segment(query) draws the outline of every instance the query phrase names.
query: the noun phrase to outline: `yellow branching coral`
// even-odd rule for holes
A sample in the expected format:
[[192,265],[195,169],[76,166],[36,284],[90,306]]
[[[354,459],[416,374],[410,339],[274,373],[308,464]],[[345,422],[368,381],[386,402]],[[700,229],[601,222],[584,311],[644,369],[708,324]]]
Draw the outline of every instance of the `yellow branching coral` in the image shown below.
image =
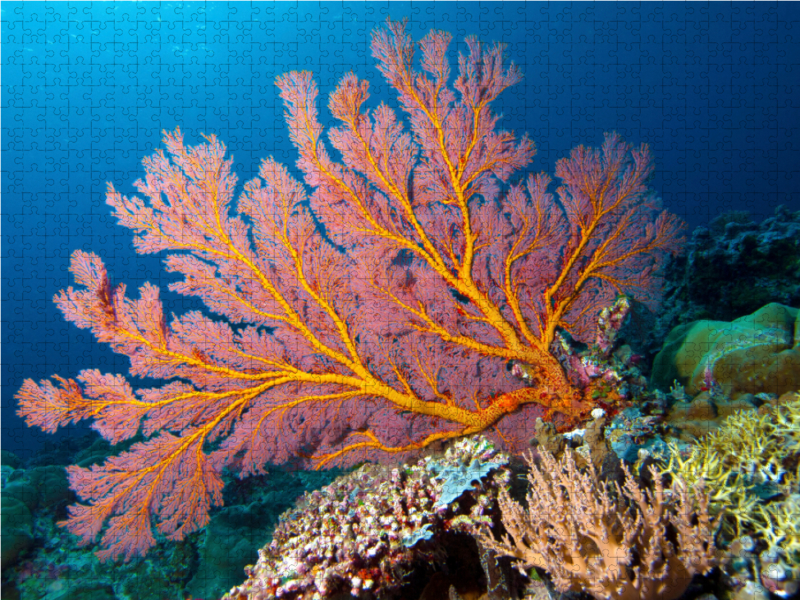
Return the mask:
[[737,503],[746,492],[746,488],[738,476],[725,464],[724,455],[720,455],[705,437],[701,442],[692,447],[690,454],[684,458],[674,441],[669,444],[670,452],[669,462],[660,474],[667,473],[674,476],[690,488],[703,484],[708,489],[712,514],[719,514],[723,508]]
[[[711,514],[720,516],[724,524],[723,535],[734,537],[756,533],[767,545],[770,550],[776,551],[794,565],[800,565],[800,467],[794,455],[800,452],[800,394],[792,394],[782,398],[780,406],[768,412],[741,411],[727,418],[719,429],[705,436],[694,445],[686,457],[682,456],[675,444],[670,444],[670,457],[661,474],[667,473],[690,486],[703,484],[709,492]],[[792,470],[786,465],[794,465]]]
[[762,523],[756,525],[756,529],[772,547],[778,547],[782,549],[787,557],[800,557],[800,494],[793,494],[784,501],[758,507]]

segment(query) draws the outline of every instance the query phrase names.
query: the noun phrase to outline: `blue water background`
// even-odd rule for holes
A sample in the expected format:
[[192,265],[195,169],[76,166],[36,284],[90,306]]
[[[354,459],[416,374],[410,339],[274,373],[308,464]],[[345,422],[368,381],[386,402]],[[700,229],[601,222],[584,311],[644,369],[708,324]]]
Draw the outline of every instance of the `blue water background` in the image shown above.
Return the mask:
[[555,161],[577,144],[600,145],[604,131],[618,130],[629,142],[650,144],[658,167],[652,184],[668,208],[680,214],[693,228],[728,210],[748,210],[763,218],[781,203],[800,209],[800,143],[794,141],[798,130],[800,7],[795,3],[598,3],[331,3],[327,4],[2,2],[2,447],[27,456],[41,448],[42,439],[58,439],[27,427],[15,414],[14,394],[25,378],[73,377],[83,368],[126,374],[128,361],[94,342],[90,334],[66,323],[52,301],[54,294],[73,283],[68,268],[70,254],[78,248],[101,255],[114,283],[125,282],[131,295],[145,280],[161,285],[169,314],[200,306],[165,291],[173,277],[163,271],[159,256],[141,257],[133,252],[131,232],[116,225],[105,202],[106,181],[130,195],[133,181],[142,176],[141,159],[160,145],[161,131],[181,127],[189,143],[199,143],[201,133],[216,133],[233,155],[240,185],[255,175],[261,158],[272,155],[293,168],[296,155],[290,144],[274,79],[294,68],[312,70],[321,90],[321,121],[330,126],[326,97],[343,74],[351,70],[371,82],[372,108],[380,101],[393,102],[368,50],[370,32],[386,20],[409,17],[412,36],[419,40],[431,27],[449,31],[461,51],[465,34],[507,44],[511,59],[522,66],[525,81],[502,95],[494,110],[504,113],[503,128],[529,133],[538,146],[533,170],[553,173]]

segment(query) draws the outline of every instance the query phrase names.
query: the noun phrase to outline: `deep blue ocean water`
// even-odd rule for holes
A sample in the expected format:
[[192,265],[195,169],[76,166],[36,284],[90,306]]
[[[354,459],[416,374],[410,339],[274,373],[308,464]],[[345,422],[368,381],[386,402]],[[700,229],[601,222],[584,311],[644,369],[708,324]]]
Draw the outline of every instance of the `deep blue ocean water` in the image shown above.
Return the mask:
[[[652,187],[693,228],[728,210],[746,210],[764,218],[780,204],[800,207],[798,127],[799,4],[793,3],[548,3],[300,3],[70,3],[4,2],[2,6],[3,75],[2,80],[2,276],[2,447],[24,453],[38,448],[43,434],[26,427],[16,415],[13,395],[25,378],[41,379],[55,373],[70,377],[86,366],[123,373],[127,362],[94,342],[89,334],[65,323],[52,301],[55,292],[73,283],[67,269],[70,253],[78,248],[101,254],[115,282],[125,281],[132,290],[146,279],[165,288],[169,279],[156,256],[136,256],[129,231],[116,226],[104,201],[107,181],[126,194],[143,172],[140,160],[161,145],[161,131],[181,127],[189,144],[201,142],[201,133],[214,133],[229,147],[241,185],[254,175],[262,157],[272,155],[294,169],[295,153],[289,142],[274,78],[288,70],[309,69],[320,86],[321,122],[330,124],[325,99],[341,75],[351,71],[371,82],[371,107],[390,99],[368,49],[370,32],[386,20],[408,17],[412,35],[418,40],[432,27],[453,33],[455,47],[463,51],[465,35],[506,43],[509,56],[524,70],[524,81],[503,94],[495,106],[504,115],[503,128],[529,133],[538,147],[533,169],[553,173],[555,162],[577,144],[600,145],[604,131],[617,130],[629,143],[650,143],[657,165]],[[194,304],[165,293],[177,313]]]

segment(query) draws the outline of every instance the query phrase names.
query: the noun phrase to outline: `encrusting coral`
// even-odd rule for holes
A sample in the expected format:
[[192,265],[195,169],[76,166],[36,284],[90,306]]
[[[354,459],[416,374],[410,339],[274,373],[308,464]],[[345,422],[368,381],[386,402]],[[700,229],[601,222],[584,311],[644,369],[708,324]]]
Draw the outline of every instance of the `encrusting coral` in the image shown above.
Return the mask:
[[677,380],[693,396],[718,384],[726,394],[733,398],[745,393],[767,393],[780,394],[797,389],[800,384],[800,345],[797,308],[771,303],[750,314],[728,322],[704,320],[688,323],[674,328],[669,334],[662,349],[654,359],[651,384],[665,391]]
[[499,500],[503,525],[508,533],[499,542],[486,527],[478,533],[478,542],[501,555],[519,559],[518,569],[537,567],[548,571],[558,591],[586,591],[597,598],[620,600],[676,599],[685,591],[695,573],[707,574],[715,565],[713,534],[716,524],[709,512],[709,498],[701,482],[695,487],[684,485],[676,477],[666,489],[652,466],[651,471],[655,484],[652,492],[644,491],[625,466],[625,484],[609,486],[600,481],[593,464],[583,473],[578,470],[571,452],[565,452],[560,460],[542,450],[539,465],[529,455],[527,509],[513,500],[506,490],[500,491]]
[[443,558],[439,542],[445,532],[472,532],[478,523],[488,524],[496,507],[497,491],[508,484],[510,476],[505,466],[509,459],[483,437],[460,439],[440,458],[427,457],[406,468],[390,468],[368,464],[321,490],[306,494],[299,507],[282,515],[270,544],[260,550],[257,564],[247,569],[249,579],[229,592],[226,600],[264,600],[274,598],[327,598],[348,590],[353,596],[386,594],[400,587],[415,561],[436,561]]

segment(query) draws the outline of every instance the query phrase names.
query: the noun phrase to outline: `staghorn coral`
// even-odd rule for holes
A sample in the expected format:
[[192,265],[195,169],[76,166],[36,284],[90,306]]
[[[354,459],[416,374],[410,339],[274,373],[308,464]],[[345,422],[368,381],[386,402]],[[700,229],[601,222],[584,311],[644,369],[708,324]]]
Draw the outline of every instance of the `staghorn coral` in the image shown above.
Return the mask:
[[[727,418],[718,429],[704,436],[683,456],[675,443],[670,444],[670,455],[661,472],[673,476],[690,486],[702,485],[709,491],[711,514],[719,516],[722,522],[719,543],[728,549],[724,567],[730,572],[733,587],[745,586],[747,577],[759,577],[767,589],[781,596],[787,596],[800,579],[800,451],[800,394],[791,393],[782,395],[775,406],[765,405],[761,410],[740,411]],[[759,561],[755,561],[755,549],[763,548]],[[743,564],[742,557],[750,557]],[[746,568],[752,572],[742,574]]]
[[510,477],[505,467],[508,458],[484,438],[474,437],[457,441],[441,458],[427,457],[406,468],[393,468],[366,465],[321,490],[306,494],[297,507],[282,515],[270,544],[260,550],[258,564],[246,568],[249,578],[226,596],[226,600],[265,600],[273,598],[328,598],[341,591],[370,597],[395,591],[403,585],[405,575],[417,560],[434,561],[442,558],[437,544],[445,532],[471,532],[480,523],[489,523],[495,510],[498,489],[507,485]]
[[595,469],[590,463],[585,473],[578,470],[571,452],[566,452],[559,461],[547,452],[542,452],[540,466],[529,455],[527,509],[514,501],[504,489],[498,498],[506,533],[499,542],[486,527],[478,533],[478,542],[501,555],[517,558],[519,569],[535,567],[548,571],[558,591],[586,591],[597,598],[620,600],[669,600],[679,597],[686,589],[694,573],[707,573],[715,564],[713,533],[715,524],[709,513],[709,499],[701,483],[693,488],[679,484],[677,478],[670,487],[665,489],[653,466],[651,472],[656,483],[652,492],[644,491],[624,466],[626,481],[622,487],[606,485],[599,480]]
[[676,443],[670,443],[670,455],[661,472],[676,476],[691,486],[702,482],[710,493],[712,513],[724,515],[725,531],[732,536],[745,535],[745,529],[755,527],[759,522],[762,509],[757,508],[760,498],[757,494],[790,495],[798,483],[797,464],[794,472],[784,469],[784,463],[795,463],[787,460],[800,452],[800,395],[786,393],[777,407],[766,406],[762,410],[739,411],[726,419],[718,429],[705,435],[685,453],[681,453]]

